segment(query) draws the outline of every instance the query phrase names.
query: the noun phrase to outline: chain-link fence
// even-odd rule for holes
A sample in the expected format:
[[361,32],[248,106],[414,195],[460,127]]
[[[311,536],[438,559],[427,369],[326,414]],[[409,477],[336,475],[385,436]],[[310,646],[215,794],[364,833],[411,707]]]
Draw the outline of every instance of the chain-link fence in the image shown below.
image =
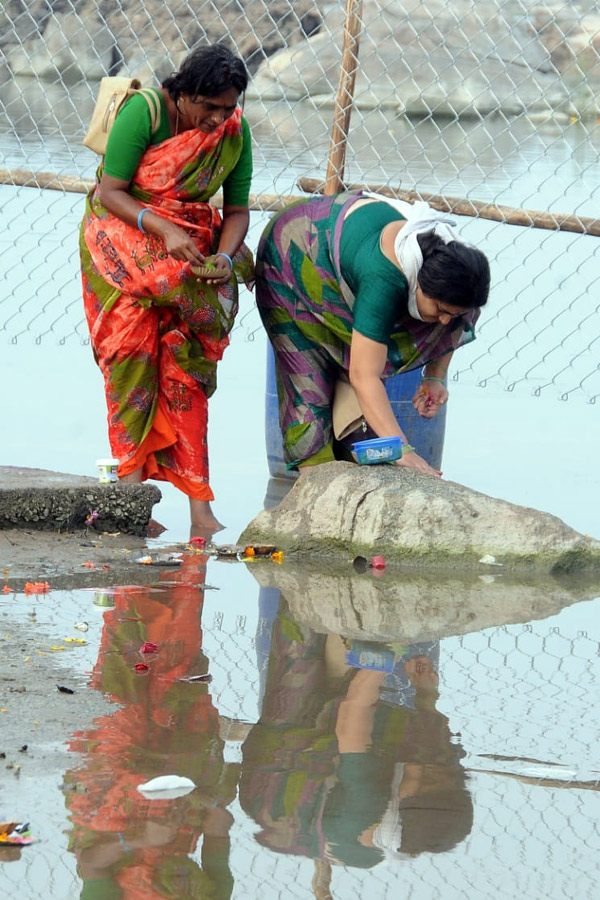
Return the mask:
[[[366,2],[321,3],[316,0],[249,0],[193,3],[183,0],[108,3],[103,0],[6,0],[0,13],[0,112],[2,231],[0,238],[0,331],[6,341],[87,339],[81,308],[76,234],[83,204],[78,192],[93,175],[97,158],[80,144],[94,104],[99,77],[106,74],[136,75],[149,85],[163,79],[197,41],[225,40],[245,58],[253,77],[244,108],[252,130],[254,161],[251,243],[254,248],[269,212],[290,196],[321,188],[328,178],[430,198],[433,205],[455,211],[460,237],[481,247],[491,259],[493,288],[476,341],[457,356],[454,375],[481,384],[594,401],[600,392],[597,211],[600,174],[599,154],[600,18],[592,1],[541,5],[527,0]],[[248,333],[261,327],[256,313],[239,320]]]

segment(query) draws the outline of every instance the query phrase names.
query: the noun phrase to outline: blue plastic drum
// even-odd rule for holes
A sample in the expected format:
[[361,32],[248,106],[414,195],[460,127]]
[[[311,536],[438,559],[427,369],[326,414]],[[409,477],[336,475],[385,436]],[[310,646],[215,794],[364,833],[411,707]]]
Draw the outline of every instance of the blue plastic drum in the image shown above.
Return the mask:
[[[412,399],[421,379],[421,369],[408,372],[385,379],[386,390],[396,419],[406,435],[408,441],[415,449],[433,468],[441,469],[446,419],[446,406],[442,407],[434,419],[423,419],[413,408]],[[283,460],[282,438],[279,423],[274,357],[271,345],[267,343],[267,372],[265,425],[266,443],[269,471],[272,478],[294,478],[298,473],[288,471]]]

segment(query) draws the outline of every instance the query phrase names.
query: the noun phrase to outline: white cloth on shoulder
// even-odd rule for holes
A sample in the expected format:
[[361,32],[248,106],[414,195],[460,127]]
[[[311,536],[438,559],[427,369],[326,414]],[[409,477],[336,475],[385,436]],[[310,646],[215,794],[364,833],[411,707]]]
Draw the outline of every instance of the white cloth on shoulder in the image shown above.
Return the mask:
[[407,278],[409,290],[408,311],[412,318],[423,321],[418,309],[416,297],[417,277],[423,262],[423,256],[417,239],[418,235],[432,231],[446,243],[457,239],[449,226],[455,227],[455,222],[447,215],[434,210],[424,201],[409,202],[384,196],[373,192],[366,192],[363,196],[386,202],[396,209],[407,221],[399,231],[394,244],[394,251],[400,267]]

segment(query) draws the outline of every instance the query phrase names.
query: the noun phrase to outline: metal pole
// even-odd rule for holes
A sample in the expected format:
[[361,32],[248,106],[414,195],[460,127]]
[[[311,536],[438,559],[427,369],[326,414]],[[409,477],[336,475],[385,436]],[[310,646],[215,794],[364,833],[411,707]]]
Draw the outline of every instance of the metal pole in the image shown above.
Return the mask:
[[343,180],[345,164],[347,137],[349,129],[351,110],[353,103],[356,72],[358,67],[359,38],[362,25],[363,0],[346,0],[346,13],[343,36],[342,57],[334,117],[330,140],[330,146],[324,194],[338,193],[344,189]]
[[[530,210],[523,208],[502,206],[465,198],[455,198],[437,195],[417,190],[394,189],[387,185],[358,183],[345,185],[346,190],[356,191],[360,190],[372,192],[399,199],[412,203],[417,200],[423,200],[436,210],[462,216],[468,216],[498,222],[504,224],[555,231],[562,231],[596,236],[600,236],[600,218],[596,218],[555,212]],[[318,178],[300,177],[297,182],[298,187],[306,193],[327,193],[324,182]]]
[[[87,194],[94,186],[94,180],[81,178],[77,176],[64,175],[48,172],[38,172],[30,170],[14,169],[0,169],[0,185],[20,186],[59,191],[66,193],[78,193]],[[249,209],[253,211],[265,211],[272,212],[280,210],[301,197],[276,194],[261,194],[249,194]],[[211,204],[218,208],[222,208],[222,196],[220,192],[211,198]]]
[[[600,219],[570,214],[502,206],[464,198],[454,198],[431,194],[417,190],[393,189],[388,185],[356,183],[344,186],[349,190],[365,190],[408,201],[424,200],[435,209],[457,215],[481,218],[504,224],[548,230],[576,233],[600,237]],[[0,169],[0,185],[21,186],[61,191],[65,193],[86,193],[94,186],[94,181],[73,176],[27,170]],[[281,210],[293,202],[302,199],[302,195],[249,194],[249,210],[254,211],[272,212]],[[316,178],[302,177],[297,182],[299,188],[306,193],[326,193],[324,181]],[[222,196],[220,192],[211,199],[212,204],[218,208],[222,207]]]

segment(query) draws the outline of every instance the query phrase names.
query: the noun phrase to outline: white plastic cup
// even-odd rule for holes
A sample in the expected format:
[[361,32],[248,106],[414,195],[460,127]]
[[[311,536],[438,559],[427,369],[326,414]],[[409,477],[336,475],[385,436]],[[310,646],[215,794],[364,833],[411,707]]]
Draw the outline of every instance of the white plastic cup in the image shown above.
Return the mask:
[[94,599],[93,601],[94,605],[101,607],[114,607],[115,605],[114,591],[110,590],[105,591],[96,591],[94,594]]
[[98,479],[99,483],[104,484],[114,483],[118,481],[117,469],[118,465],[118,460],[113,458],[107,458],[105,459],[99,459],[95,462],[98,468]]

